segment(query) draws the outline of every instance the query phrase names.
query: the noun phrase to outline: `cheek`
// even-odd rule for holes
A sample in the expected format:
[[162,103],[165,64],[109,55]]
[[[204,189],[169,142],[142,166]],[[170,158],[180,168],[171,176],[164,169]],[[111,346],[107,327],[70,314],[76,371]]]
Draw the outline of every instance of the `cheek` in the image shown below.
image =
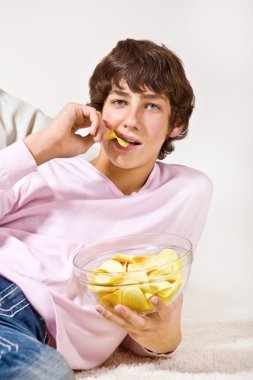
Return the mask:
[[117,114],[118,113],[107,108],[104,108],[102,112],[102,116],[103,120],[107,123],[109,127],[114,127],[114,128],[120,123],[122,118],[119,116],[121,115]]
[[167,124],[164,124],[158,123],[154,125],[153,126],[150,137],[152,138],[150,138],[152,145],[153,150],[159,152],[162,146],[168,135],[168,128]]
[[150,133],[150,136],[155,139],[155,141],[159,142],[159,143],[163,142],[166,138],[168,134],[168,123],[163,120],[162,121],[158,121],[152,124],[149,129]]

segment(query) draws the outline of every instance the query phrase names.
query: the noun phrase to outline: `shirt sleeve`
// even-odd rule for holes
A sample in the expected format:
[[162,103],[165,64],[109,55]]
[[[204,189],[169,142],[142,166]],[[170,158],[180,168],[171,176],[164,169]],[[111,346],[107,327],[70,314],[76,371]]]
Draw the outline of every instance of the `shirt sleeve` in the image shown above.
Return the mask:
[[7,147],[0,151],[0,220],[11,211],[15,208],[18,203],[20,195],[20,190],[24,181],[20,181],[31,173],[36,171],[37,166],[35,161],[32,155],[24,143],[21,141],[13,144]]
[[155,353],[151,351],[148,350],[135,341],[128,335],[127,335],[122,342],[121,345],[124,348],[139,356],[145,356],[157,358],[166,358],[164,359],[171,357],[174,351],[173,351],[166,353],[158,354],[160,353]]
[[35,161],[32,155],[29,150],[26,146],[23,141],[19,141],[7,147],[0,151],[0,189],[3,190],[7,189],[14,185],[16,182],[30,173],[36,170],[37,166]]

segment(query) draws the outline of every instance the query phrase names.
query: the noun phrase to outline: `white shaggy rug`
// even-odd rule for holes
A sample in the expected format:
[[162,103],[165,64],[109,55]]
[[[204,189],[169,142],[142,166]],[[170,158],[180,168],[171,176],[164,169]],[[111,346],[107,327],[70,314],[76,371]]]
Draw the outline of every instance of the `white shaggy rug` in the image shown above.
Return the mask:
[[253,380],[253,322],[245,321],[246,322],[210,323],[201,324],[193,323],[182,324],[183,340],[180,346],[174,354],[168,359],[140,358],[122,349],[118,349],[104,364],[97,368],[76,373],[76,379],[81,380],[83,379],[88,380],[92,379],[105,380],[196,380]]

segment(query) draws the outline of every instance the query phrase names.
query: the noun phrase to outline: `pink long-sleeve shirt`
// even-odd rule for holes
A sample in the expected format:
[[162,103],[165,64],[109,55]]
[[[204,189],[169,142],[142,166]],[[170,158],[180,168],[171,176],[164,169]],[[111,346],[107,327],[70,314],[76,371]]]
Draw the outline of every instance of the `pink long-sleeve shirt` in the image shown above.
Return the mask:
[[171,165],[157,162],[144,186],[138,192],[125,196],[109,179],[81,157],[53,160],[38,167],[29,151],[23,142],[18,142],[0,151],[0,273],[17,284],[23,291],[28,299],[46,321],[48,329],[56,341],[57,350],[61,352],[73,369],[88,369],[102,364],[124,340],[124,345],[139,355],[153,355],[126,336],[126,332],[105,319],[95,311],[95,306],[77,284],[73,275],[72,258],[81,247],[122,235],[144,232],[164,232],[177,234],[190,239],[194,248],[198,242],[204,226],[212,191],[212,184],[206,175],[194,169],[179,165]]

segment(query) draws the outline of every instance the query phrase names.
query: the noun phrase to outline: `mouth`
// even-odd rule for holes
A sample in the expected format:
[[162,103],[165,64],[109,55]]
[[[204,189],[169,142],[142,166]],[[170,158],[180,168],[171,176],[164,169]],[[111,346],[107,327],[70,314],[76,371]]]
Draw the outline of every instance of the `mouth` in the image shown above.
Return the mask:
[[141,145],[141,142],[137,139],[133,137],[119,134],[117,134],[119,138],[120,137],[123,140],[129,143],[130,144],[137,145]]
[[127,147],[131,144],[132,145],[141,145],[141,142],[137,139],[133,137],[124,135],[117,133],[116,135],[115,131],[111,131],[113,132],[107,135],[106,134],[106,138],[110,140],[111,139],[117,139],[118,143],[123,147]]

